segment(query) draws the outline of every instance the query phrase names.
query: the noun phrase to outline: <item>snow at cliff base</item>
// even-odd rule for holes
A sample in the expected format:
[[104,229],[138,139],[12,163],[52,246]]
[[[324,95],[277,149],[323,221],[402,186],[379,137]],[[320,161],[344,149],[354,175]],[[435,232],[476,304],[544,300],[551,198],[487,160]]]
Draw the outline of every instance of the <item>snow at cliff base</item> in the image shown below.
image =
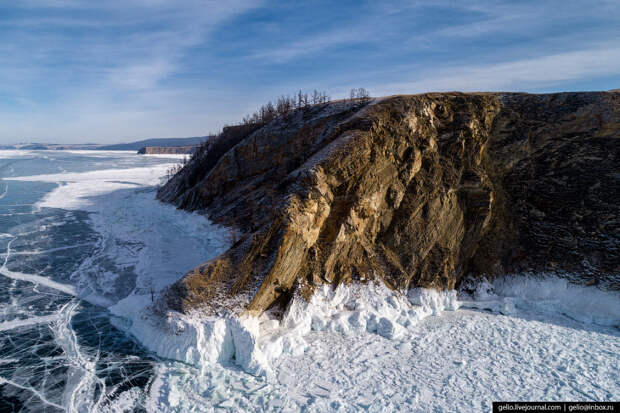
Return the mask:
[[329,287],[320,288],[309,302],[296,297],[280,322],[268,315],[257,318],[189,316],[171,313],[166,321],[150,319],[146,313],[134,324],[136,336],[164,358],[183,362],[179,365],[171,361],[160,366],[159,375],[150,393],[149,402],[153,410],[206,411],[221,408],[262,411],[435,411],[489,410],[492,400],[614,400],[619,396],[620,300],[616,293],[604,292],[592,287],[578,287],[556,278],[522,276],[499,278],[495,283],[481,282],[473,297],[463,294],[459,302],[456,293],[417,289],[405,296],[379,285],[354,285],[333,290]]

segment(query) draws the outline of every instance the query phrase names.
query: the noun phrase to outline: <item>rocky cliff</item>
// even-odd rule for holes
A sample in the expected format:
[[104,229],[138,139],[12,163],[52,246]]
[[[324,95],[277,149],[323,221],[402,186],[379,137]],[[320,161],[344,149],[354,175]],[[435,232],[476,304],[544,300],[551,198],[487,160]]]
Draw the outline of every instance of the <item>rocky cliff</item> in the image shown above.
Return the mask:
[[453,288],[465,277],[529,271],[571,274],[584,282],[600,282],[608,288],[620,287],[620,92],[593,92],[538,95],[503,93],[435,93],[360,101],[332,102],[296,111],[259,128],[245,127],[225,131],[215,149],[201,152],[158,193],[159,198],[185,209],[205,211],[213,221],[235,228],[234,244],[227,252],[194,270],[169,289],[164,298],[168,306],[184,312],[196,307],[234,306],[259,313],[272,306],[285,304],[294,292],[309,297],[317,285],[380,280],[392,288],[404,290],[415,286]]

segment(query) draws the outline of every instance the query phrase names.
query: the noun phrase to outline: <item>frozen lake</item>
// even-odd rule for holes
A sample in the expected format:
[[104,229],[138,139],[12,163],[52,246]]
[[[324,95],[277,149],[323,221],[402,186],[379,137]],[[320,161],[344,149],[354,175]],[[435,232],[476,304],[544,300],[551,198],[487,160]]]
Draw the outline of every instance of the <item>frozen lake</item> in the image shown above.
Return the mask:
[[[186,329],[176,334],[150,327],[147,309],[152,297],[190,269],[225,250],[231,238],[224,229],[210,224],[205,217],[180,211],[154,200],[156,185],[178,158],[141,156],[128,152],[0,151],[0,407],[0,411],[48,412],[139,411],[401,411],[416,412],[488,411],[493,400],[620,400],[620,298],[616,292],[604,292],[592,287],[577,287],[558,279],[510,278],[481,286],[472,297],[426,292],[406,297],[378,287],[371,295],[356,286],[336,292],[324,290],[309,304],[298,301],[282,323],[265,316],[259,320],[212,319],[209,324],[238,336],[209,339],[211,332],[199,314],[174,319]],[[179,343],[180,352],[164,349],[157,343]]]

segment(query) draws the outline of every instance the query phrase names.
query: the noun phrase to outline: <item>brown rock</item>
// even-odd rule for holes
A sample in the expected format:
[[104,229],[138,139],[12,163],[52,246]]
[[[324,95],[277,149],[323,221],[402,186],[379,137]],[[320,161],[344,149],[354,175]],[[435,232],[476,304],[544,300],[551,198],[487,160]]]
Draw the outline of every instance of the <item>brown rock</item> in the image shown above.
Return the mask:
[[236,228],[242,235],[229,251],[179,280],[166,295],[168,305],[182,312],[199,305],[216,309],[231,302],[258,313],[275,304],[284,304],[295,290],[308,296],[321,282],[335,284],[378,279],[393,288],[406,289],[414,286],[453,288],[467,275],[480,276],[525,271],[571,273],[584,282],[595,278],[611,289],[620,287],[620,92],[593,92],[539,95],[500,93],[440,93],[382,98],[364,102],[334,102],[298,110],[259,129],[243,131],[218,155],[200,154],[159,193],[159,198],[191,210],[204,209],[214,221]]

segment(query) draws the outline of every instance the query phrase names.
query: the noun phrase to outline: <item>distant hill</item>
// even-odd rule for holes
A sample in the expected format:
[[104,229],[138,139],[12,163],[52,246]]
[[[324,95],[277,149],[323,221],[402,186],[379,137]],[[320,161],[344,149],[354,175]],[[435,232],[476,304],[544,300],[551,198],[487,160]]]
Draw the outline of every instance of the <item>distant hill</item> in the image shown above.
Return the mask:
[[34,144],[28,144],[20,147],[20,149],[29,150],[44,150],[48,149],[48,146],[44,144],[32,143]]
[[199,145],[191,145],[189,146],[170,146],[166,147],[158,146],[149,146],[140,148],[137,152],[139,154],[192,154],[198,149]]
[[148,139],[129,143],[100,146],[92,149],[101,150],[129,150],[136,151],[145,147],[164,147],[187,146],[193,146],[198,145],[203,142],[209,137],[203,135],[202,137],[174,138]]
[[199,145],[212,136],[203,136],[201,137],[177,138],[171,138],[149,139],[134,142],[110,145],[94,144],[68,144],[46,143],[22,143],[14,145],[0,145],[0,149],[46,150],[114,150],[137,151],[142,148],[147,147],[157,147],[161,148],[172,147],[193,147]]

